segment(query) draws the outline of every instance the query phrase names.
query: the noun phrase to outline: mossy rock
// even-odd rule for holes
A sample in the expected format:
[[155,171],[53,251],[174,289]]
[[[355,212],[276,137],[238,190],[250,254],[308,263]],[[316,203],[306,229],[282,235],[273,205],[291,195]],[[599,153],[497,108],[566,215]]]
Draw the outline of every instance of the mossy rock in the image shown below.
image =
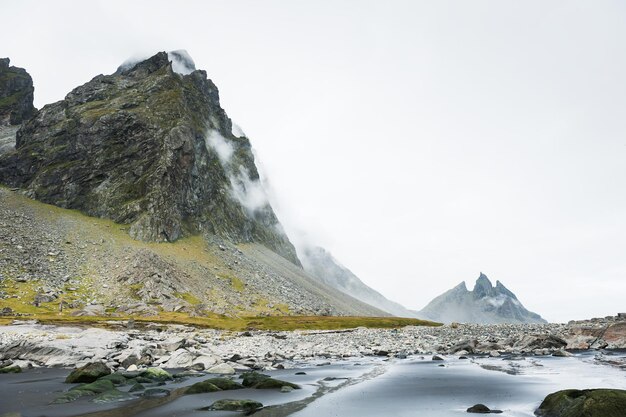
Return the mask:
[[242,381],[243,386],[258,389],[280,389],[284,386],[290,387],[294,389],[300,389],[300,386],[289,382],[276,379],[270,377],[270,376],[256,372],[247,372],[241,375]]
[[100,362],[92,362],[71,372],[68,376],[65,381],[67,383],[88,383],[93,382],[102,377],[111,374],[110,370],[104,363]]
[[242,389],[245,387],[234,380],[227,378],[211,378],[202,382],[210,383],[216,386],[222,390],[231,390]]
[[148,379],[152,381],[158,381],[173,380],[172,375],[168,372],[160,368],[152,367],[145,371],[140,374],[140,377]]
[[243,386],[247,387],[251,387],[259,382],[268,378],[270,378],[270,376],[256,372],[246,372],[242,374],[241,374],[240,378],[244,381],[242,381]]
[[268,378],[259,382],[252,387],[258,389],[280,389],[283,387],[290,387],[294,389],[300,389],[300,386],[289,382],[272,378]]
[[21,367],[17,366],[8,366],[0,369],[0,374],[15,373],[21,373],[22,371]]
[[263,404],[257,401],[245,399],[240,400],[232,399],[222,399],[217,401],[216,401],[208,407],[202,408],[202,410],[211,410],[234,411],[239,411],[248,412],[252,411],[257,410],[263,407]]
[[135,383],[129,390],[129,392],[136,392],[145,390],[145,386],[140,383]]
[[95,395],[94,392],[78,389],[72,389],[69,391],[65,392],[55,399],[51,404],[63,404],[75,401],[79,398],[86,396],[91,396]]
[[203,381],[204,382],[199,382],[194,384],[187,389],[185,393],[187,394],[191,394],[206,393],[211,392],[222,391],[220,388],[209,382]]
[[159,398],[166,397],[170,395],[170,390],[161,388],[150,388],[145,391],[142,395],[142,397],[147,398]]
[[135,399],[135,397],[128,393],[115,389],[103,392],[96,396],[92,401],[95,403],[105,403],[120,402]]
[[115,389],[113,382],[109,380],[101,379],[88,384],[82,384],[72,388],[70,391],[75,390],[79,390],[88,391],[94,393],[102,393],[111,390]]
[[626,390],[606,389],[572,390],[559,391],[551,394],[546,397],[540,406],[535,412],[536,416],[549,417],[624,417],[626,414]]
[[113,384],[117,386],[124,385],[127,383],[127,379],[122,375],[117,373],[113,373],[100,378],[98,379],[101,380],[110,380]]

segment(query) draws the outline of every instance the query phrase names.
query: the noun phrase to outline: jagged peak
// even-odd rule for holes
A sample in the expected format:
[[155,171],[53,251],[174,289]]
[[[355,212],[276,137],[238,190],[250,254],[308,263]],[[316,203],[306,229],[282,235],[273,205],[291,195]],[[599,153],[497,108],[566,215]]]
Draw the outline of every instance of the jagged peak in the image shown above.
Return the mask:
[[476,281],[473,291],[474,295],[479,298],[487,296],[493,292],[493,286],[491,282],[487,276],[481,272],[479,277]]
[[8,58],[0,58],[0,68],[8,68],[10,65],[10,58],[6,57]]
[[457,291],[459,290],[463,290],[467,291],[467,289],[465,281],[463,281],[460,283],[452,289]]
[[146,59],[141,59],[131,58],[127,60],[118,67],[116,74],[131,75],[137,75],[142,74],[146,75],[154,72],[166,66],[170,65],[170,61],[167,52],[158,52],[158,53]]

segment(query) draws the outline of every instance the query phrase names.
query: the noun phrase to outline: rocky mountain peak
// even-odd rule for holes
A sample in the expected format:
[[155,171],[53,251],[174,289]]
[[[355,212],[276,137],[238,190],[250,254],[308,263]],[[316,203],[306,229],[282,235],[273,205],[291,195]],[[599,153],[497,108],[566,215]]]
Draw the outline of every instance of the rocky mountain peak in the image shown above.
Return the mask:
[[473,291],[476,298],[482,298],[486,296],[492,295],[494,293],[494,289],[491,282],[487,276],[481,272],[479,277],[476,281]]
[[171,54],[160,52],[144,60],[124,63],[112,75],[99,75],[69,93],[64,100],[46,106],[23,126],[18,133],[15,151],[0,156],[0,182],[23,189],[28,196],[60,207],[77,209],[91,216],[108,218],[129,225],[130,236],[147,241],[173,241],[187,235],[206,233],[235,242],[258,242],[299,265],[294,248],[284,233],[263,191],[249,140],[233,134],[231,121],[221,107],[217,88],[201,69],[183,75],[173,70],[172,55],[186,71],[196,67],[188,54],[176,50]]
[[34,91],[33,82],[31,76],[22,68],[10,66],[10,58],[2,58],[0,61],[0,126],[14,125],[18,125],[32,116],[36,110],[33,104],[34,96]]
[[432,300],[427,306],[418,313],[421,317],[432,320],[446,322],[500,323],[541,323],[546,322],[539,315],[526,310],[514,294],[503,285],[500,281],[496,281],[496,286],[494,287],[488,277],[481,272],[472,291],[468,291],[463,282],[455,287]]

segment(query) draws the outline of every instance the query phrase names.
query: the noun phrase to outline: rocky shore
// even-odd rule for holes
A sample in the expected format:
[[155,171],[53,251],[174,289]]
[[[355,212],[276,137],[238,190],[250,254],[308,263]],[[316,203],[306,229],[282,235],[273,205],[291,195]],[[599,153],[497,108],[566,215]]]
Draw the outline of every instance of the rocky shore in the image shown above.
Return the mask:
[[175,325],[148,324],[141,328],[129,328],[133,325],[125,322],[110,322],[110,329],[45,325],[30,321],[16,321],[10,325],[0,327],[0,367],[79,367],[89,362],[102,361],[112,369],[132,369],[153,366],[168,368],[207,370],[225,374],[253,369],[266,370],[296,367],[301,361],[310,364],[329,362],[341,358],[373,356],[404,358],[413,355],[524,355],[545,355],[568,356],[568,350],[591,349],[626,349],[626,317],[609,317],[565,324],[507,324],[491,325],[455,324],[438,327],[421,327],[409,326],[398,329],[374,329],[360,328],[336,331],[301,331],[283,332],[261,331],[232,332]]

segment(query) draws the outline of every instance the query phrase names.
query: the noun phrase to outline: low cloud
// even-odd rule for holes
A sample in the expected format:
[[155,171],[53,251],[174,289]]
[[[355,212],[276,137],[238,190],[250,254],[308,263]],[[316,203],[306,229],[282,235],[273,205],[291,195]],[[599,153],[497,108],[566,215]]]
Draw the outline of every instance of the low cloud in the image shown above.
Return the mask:
[[216,153],[229,179],[231,197],[237,201],[252,215],[269,205],[269,199],[261,181],[251,178],[250,171],[246,168],[233,162],[233,157],[235,150],[234,146],[216,130],[210,129],[206,135],[206,145]]

